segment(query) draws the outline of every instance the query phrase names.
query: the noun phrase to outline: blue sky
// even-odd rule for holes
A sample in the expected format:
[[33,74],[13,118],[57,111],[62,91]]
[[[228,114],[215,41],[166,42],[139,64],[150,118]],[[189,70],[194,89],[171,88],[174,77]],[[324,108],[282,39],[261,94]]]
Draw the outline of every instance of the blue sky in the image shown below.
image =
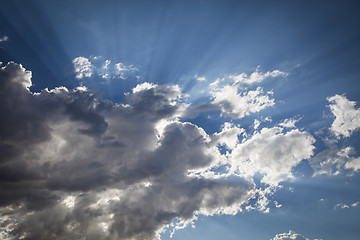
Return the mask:
[[[360,215],[359,171],[360,167],[360,83],[360,18],[357,1],[114,1],[81,0],[75,1],[16,0],[10,1],[0,0],[0,52],[2,91],[1,149],[4,153],[0,168],[2,174],[0,204],[2,239],[24,236],[31,239],[91,237],[117,239],[168,239],[177,222],[190,223],[186,228],[175,230],[172,239],[294,239],[356,239],[360,234],[357,220]],[[49,224],[63,227],[45,229],[46,215],[53,216]],[[91,226],[105,226],[99,236],[91,232]],[[99,214],[86,215],[86,208]],[[67,218],[60,214],[62,208],[66,208]]]

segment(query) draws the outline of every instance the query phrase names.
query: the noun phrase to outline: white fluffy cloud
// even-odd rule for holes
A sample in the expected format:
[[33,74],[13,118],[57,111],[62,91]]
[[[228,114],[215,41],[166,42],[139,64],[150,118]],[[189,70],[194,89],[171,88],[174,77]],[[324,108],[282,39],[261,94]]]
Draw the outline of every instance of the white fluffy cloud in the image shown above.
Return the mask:
[[264,93],[263,89],[259,86],[257,89],[248,91],[240,92],[237,86],[231,85],[226,85],[219,89],[218,89],[213,92],[213,101],[212,103],[219,106],[223,114],[235,118],[242,118],[251,114],[251,113],[255,113],[275,104],[275,100],[271,98],[272,92]]
[[276,235],[273,239],[270,240],[309,240],[309,238],[307,238],[291,230],[287,233],[277,234]]
[[271,91],[264,92],[263,87],[258,87],[249,91],[245,86],[261,82],[266,78],[273,77],[286,76],[287,74],[278,70],[275,70],[271,72],[262,73],[257,70],[249,75],[245,73],[237,75],[230,75],[225,78],[220,78],[210,84],[213,105],[221,109],[222,114],[234,118],[241,118],[260,111],[275,104],[275,100],[272,98],[273,92]]
[[341,95],[335,95],[327,99],[330,103],[329,107],[332,113],[336,117],[330,128],[331,131],[338,137],[348,137],[355,131],[360,128],[360,109],[355,108],[357,102],[348,100],[345,96]]
[[304,159],[310,158],[313,154],[315,140],[312,135],[304,131],[298,129],[294,129],[287,131],[281,127],[275,127],[271,128],[264,128],[254,134],[247,139],[245,139],[235,147],[229,157],[231,164],[232,171],[241,173],[239,175],[252,176],[256,173],[260,173],[264,175],[262,182],[273,185],[277,185],[281,182],[293,177],[291,170]]

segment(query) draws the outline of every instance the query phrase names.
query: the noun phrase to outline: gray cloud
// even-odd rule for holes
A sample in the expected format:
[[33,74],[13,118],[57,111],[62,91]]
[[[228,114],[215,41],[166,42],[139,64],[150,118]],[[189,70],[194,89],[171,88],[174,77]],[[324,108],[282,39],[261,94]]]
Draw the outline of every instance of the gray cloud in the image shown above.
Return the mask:
[[[194,124],[178,122],[176,117],[184,106],[180,103],[181,92],[178,86],[168,85],[161,86],[145,83],[136,87],[127,96],[128,104],[113,104],[102,99],[97,94],[82,87],[71,90],[61,87],[51,90],[46,89],[38,93],[33,93],[28,89],[31,85],[31,73],[19,65],[11,62],[0,69],[0,96],[1,100],[0,141],[1,160],[0,165],[0,201],[1,227],[10,233],[3,238],[49,239],[159,239],[159,231],[173,223],[174,219],[184,225],[196,219],[196,215],[233,214],[241,210],[241,206],[253,196],[253,184],[238,177],[234,180],[230,176],[216,179],[208,177],[189,175],[190,170],[206,168],[216,163],[220,154],[205,131]],[[158,132],[160,122],[162,134]]]

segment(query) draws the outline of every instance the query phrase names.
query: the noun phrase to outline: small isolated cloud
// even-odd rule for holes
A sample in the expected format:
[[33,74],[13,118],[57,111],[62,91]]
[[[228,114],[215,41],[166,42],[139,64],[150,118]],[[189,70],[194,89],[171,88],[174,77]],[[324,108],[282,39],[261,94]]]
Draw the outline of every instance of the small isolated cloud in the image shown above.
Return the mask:
[[339,203],[334,206],[334,209],[344,209],[355,208],[359,206],[360,202],[358,201],[359,202],[355,202],[351,204],[349,204]]
[[297,129],[293,129],[289,131],[285,131],[285,129],[280,127],[275,127],[271,128],[262,128],[259,132],[255,132],[252,136],[244,140],[234,148],[232,152],[229,156],[232,171],[241,173],[239,175],[252,176],[259,173],[264,175],[262,182],[272,185],[277,185],[281,182],[293,177],[291,170],[302,161],[301,160],[310,158],[313,154],[315,140],[310,133]]
[[[276,235],[273,239],[270,240],[310,240],[310,239],[303,236],[291,230],[287,233],[277,234]],[[320,240],[319,238],[318,240]]]
[[295,124],[299,121],[299,119],[289,118],[291,119],[286,119],[280,123],[279,122],[279,126],[286,128],[295,128]]
[[5,42],[9,40],[9,37],[5,35],[1,37],[0,38],[0,42]]
[[258,69],[249,75],[245,73],[237,75],[230,75],[224,78],[220,78],[210,84],[212,99],[212,104],[220,109],[223,115],[239,119],[262,110],[275,104],[275,100],[272,98],[273,92],[268,90],[266,93],[262,87],[258,87],[254,89],[249,90],[243,86],[261,82],[266,78],[273,77],[286,76],[287,74],[278,70],[275,70],[271,72],[261,73]]
[[197,81],[206,81],[206,78],[203,76],[198,76],[197,74],[194,76]]
[[280,70],[269,71],[265,73],[259,72],[259,68],[257,68],[255,72],[254,72],[249,75],[245,73],[242,73],[238,75],[229,75],[228,77],[233,80],[235,84],[246,85],[250,85],[254,83],[258,83],[263,81],[265,79],[270,77],[274,78],[275,77],[281,77],[279,76],[285,77],[288,75],[287,73],[279,71]]
[[73,60],[73,63],[76,74],[76,78],[81,79],[85,77],[91,77],[94,71],[94,67],[88,58],[82,57],[78,57]]
[[[282,76],[286,76],[287,74],[278,70],[275,70],[271,72],[262,73],[257,70],[248,76],[245,72],[239,75],[229,75],[223,78],[219,78],[209,84],[209,93],[211,98],[209,103],[193,106],[189,108],[186,114],[187,117],[195,117],[199,112],[203,112],[215,110],[221,110],[221,115],[236,119],[240,119],[275,105],[275,100],[271,97],[274,94],[272,90],[266,92],[261,86],[253,87],[249,85],[260,82],[267,78]],[[206,77],[193,76],[199,81],[205,81]]]
[[125,79],[130,75],[140,70],[132,65],[126,65],[120,62],[112,65],[110,60],[101,61],[103,59],[99,56],[94,57],[87,58],[85,57],[78,57],[73,60],[73,63],[76,75],[76,78],[80,79],[93,77],[96,76],[100,77],[103,79],[111,79],[118,78]]
[[329,107],[332,113],[336,117],[330,128],[331,131],[338,137],[349,137],[352,133],[360,128],[360,109],[355,107],[357,102],[348,100],[345,96],[341,95],[337,95],[327,98],[330,104]]
[[260,124],[263,122],[272,122],[272,119],[268,117],[262,119],[261,120],[255,119],[253,125],[253,127],[255,130],[259,128]]
[[120,78],[125,78],[126,74],[130,72],[134,72],[138,71],[138,69],[132,65],[128,65],[128,66],[122,63],[119,63],[115,64],[115,67]]

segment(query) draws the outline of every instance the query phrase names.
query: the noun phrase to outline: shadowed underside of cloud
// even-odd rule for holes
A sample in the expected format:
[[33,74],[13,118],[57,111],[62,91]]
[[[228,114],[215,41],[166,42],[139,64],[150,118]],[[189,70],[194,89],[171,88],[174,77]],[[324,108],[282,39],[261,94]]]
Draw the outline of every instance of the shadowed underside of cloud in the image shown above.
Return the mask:
[[[211,215],[218,213],[232,214],[238,212],[242,204],[252,197],[253,184],[244,180],[231,181],[226,178],[216,179],[189,176],[187,171],[208,167],[215,163],[219,154],[218,150],[204,130],[190,123],[183,123],[176,120],[176,116],[181,109],[181,104],[177,102],[181,97],[180,89],[176,86],[167,85],[161,86],[149,84],[140,85],[127,96],[129,105],[117,105],[104,101],[96,94],[83,87],[71,90],[62,87],[37,93],[30,92],[31,80],[31,73],[18,64],[9,63],[0,70],[1,123],[0,150],[1,154],[0,171],[0,210],[2,217],[2,225],[14,239],[22,238],[33,239],[159,239],[159,231],[177,219],[183,223],[191,221],[199,214]],[[158,135],[158,123],[165,119],[168,123],[162,126],[162,135]]]

